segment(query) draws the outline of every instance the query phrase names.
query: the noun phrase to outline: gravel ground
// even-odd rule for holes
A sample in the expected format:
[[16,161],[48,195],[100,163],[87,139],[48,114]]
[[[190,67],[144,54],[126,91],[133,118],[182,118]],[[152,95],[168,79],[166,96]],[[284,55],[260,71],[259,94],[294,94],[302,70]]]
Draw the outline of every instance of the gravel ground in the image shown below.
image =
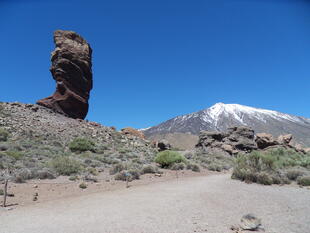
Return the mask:
[[261,219],[266,233],[305,233],[310,232],[310,189],[291,186],[265,186],[254,184],[247,184],[231,179],[229,174],[221,174],[199,177],[191,177],[108,192],[91,194],[83,196],[59,200],[23,207],[10,211],[0,210],[0,233],[103,233],[107,232],[114,233],[120,232],[125,233],[181,233],[200,232],[223,233],[231,232],[230,226],[239,223],[240,219],[244,214],[253,213]]

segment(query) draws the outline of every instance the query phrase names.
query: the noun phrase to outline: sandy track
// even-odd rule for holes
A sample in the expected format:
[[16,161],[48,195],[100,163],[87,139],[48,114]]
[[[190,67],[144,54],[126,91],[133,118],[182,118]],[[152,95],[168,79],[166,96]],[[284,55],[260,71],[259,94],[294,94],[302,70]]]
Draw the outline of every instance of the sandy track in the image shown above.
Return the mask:
[[103,233],[107,232],[114,233],[120,232],[125,233],[181,233],[200,232],[223,233],[230,232],[229,227],[234,224],[238,223],[242,215],[251,212],[262,218],[266,232],[275,233],[310,233],[310,189],[287,186],[265,186],[254,184],[249,185],[231,179],[227,173],[223,175],[213,175],[202,177],[192,177],[158,183],[110,192],[91,194],[84,196],[44,203],[39,203],[33,206],[22,207],[12,211],[0,211],[0,233]]

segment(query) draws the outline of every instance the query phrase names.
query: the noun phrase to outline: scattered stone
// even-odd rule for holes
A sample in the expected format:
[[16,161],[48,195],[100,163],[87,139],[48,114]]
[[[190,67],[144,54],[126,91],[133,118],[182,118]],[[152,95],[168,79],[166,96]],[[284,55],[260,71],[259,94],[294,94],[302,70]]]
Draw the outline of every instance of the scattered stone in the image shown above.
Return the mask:
[[54,40],[56,47],[51,56],[52,65],[50,70],[52,74],[53,78],[56,82],[56,92],[51,96],[37,101],[38,104],[70,117],[75,118],[83,119],[86,117],[88,110],[88,101],[91,89],[93,84],[92,79],[92,50],[89,44],[78,34],[72,31],[58,30],[54,32]]
[[33,201],[37,201],[38,200],[38,196],[39,196],[37,192],[35,193],[34,193],[33,197]]
[[34,185],[33,188],[38,188],[38,185]]
[[157,173],[153,174],[157,177],[161,177],[163,175],[159,173]]
[[251,214],[246,214],[248,215],[244,215],[241,219],[241,223],[240,225],[241,229],[245,230],[256,231],[260,228],[262,224],[261,223],[261,219],[258,219],[255,215]]
[[91,175],[86,175],[85,177],[84,175],[84,180],[88,182],[92,182],[97,183],[98,181],[98,180],[95,176]]

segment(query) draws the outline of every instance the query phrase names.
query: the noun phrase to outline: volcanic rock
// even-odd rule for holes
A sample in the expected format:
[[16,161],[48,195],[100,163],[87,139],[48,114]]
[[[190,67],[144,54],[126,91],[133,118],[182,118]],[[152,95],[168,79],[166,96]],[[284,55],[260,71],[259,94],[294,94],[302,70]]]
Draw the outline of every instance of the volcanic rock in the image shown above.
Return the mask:
[[213,154],[222,154],[231,155],[236,154],[239,152],[249,152],[253,150],[258,149],[254,139],[254,132],[250,127],[241,127],[233,127],[229,128],[227,133],[217,132],[201,131],[199,136],[199,140],[196,146],[196,148],[208,153]]
[[51,96],[37,101],[38,104],[70,117],[75,118],[84,119],[87,114],[89,105],[88,104],[89,95],[93,85],[92,78],[92,50],[89,44],[78,34],[72,31],[58,30],[54,32],[54,42],[56,46],[55,50],[51,53],[51,60],[52,64],[50,70],[54,80],[56,81],[56,92]]
[[121,129],[121,132],[126,135],[130,135],[138,137],[142,139],[145,139],[145,137],[142,131],[139,131],[133,128],[129,127]]
[[279,144],[288,145],[290,144],[293,138],[293,135],[292,134],[289,134],[285,135],[280,135],[278,138],[278,142]]
[[171,145],[167,140],[163,139],[164,140],[161,140],[157,142],[157,146],[159,151],[169,150],[171,149]]
[[241,229],[245,230],[256,231],[261,227],[262,223],[261,224],[261,219],[257,218],[255,215],[251,214],[246,214],[248,215],[244,215],[241,219],[241,223],[240,225]]
[[254,135],[254,130],[248,127],[242,126],[239,127],[232,127],[228,128],[228,134],[229,136],[224,140],[228,143],[226,144],[232,144],[237,150],[246,151],[251,151],[258,148],[254,140],[255,134]]
[[[257,144],[259,150],[260,149],[264,149],[268,147],[273,146],[280,144],[283,144],[281,143],[280,143],[276,140],[275,140],[271,134],[264,133],[260,133],[256,135],[256,139],[255,140]],[[284,141],[283,139],[282,141]]]

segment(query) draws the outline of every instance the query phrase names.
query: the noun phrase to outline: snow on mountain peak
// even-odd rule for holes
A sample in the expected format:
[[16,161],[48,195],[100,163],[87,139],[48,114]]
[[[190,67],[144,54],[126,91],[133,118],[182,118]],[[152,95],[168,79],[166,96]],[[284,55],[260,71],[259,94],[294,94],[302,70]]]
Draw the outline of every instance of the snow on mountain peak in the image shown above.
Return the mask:
[[300,118],[286,114],[270,110],[261,109],[242,105],[238,104],[225,104],[220,102],[203,111],[204,115],[203,114],[202,119],[206,122],[212,122],[212,121],[217,125],[220,116],[223,115],[232,117],[236,120],[243,124],[245,124],[243,118],[246,115],[252,118],[256,118],[256,119],[261,121],[266,122],[266,117],[268,117],[279,120],[288,120],[294,122],[300,122]]

